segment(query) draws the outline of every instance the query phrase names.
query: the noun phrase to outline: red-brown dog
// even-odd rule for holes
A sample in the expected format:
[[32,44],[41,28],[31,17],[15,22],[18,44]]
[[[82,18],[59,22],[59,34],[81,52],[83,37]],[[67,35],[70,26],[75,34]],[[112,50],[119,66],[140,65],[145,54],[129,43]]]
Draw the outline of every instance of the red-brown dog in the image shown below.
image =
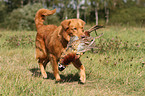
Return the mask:
[[[54,14],[56,11],[56,9],[53,10],[41,9],[36,13],[35,20],[35,22],[37,30],[36,43],[36,59],[38,59],[39,67],[40,65],[41,72],[44,78],[47,78],[47,74],[46,73],[45,68],[48,62],[50,61],[51,65],[52,64],[54,75],[56,79],[56,81],[60,81],[61,79],[59,75],[58,64],[59,59],[64,49],[66,48],[71,36],[78,36],[79,38],[83,38],[85,34],[84,32],[84,28],[85,22],[80,19],[70,19],[62,21],[60,26],[58,27],[54,25],[44,25],[43,23],[45,16],[48,16]],[[76,59],[76,60],[72,62],[75,67],[80,70],[80,79],[82,83],[85,83],[86,80],[85,69],[80,60],[78,59]]]

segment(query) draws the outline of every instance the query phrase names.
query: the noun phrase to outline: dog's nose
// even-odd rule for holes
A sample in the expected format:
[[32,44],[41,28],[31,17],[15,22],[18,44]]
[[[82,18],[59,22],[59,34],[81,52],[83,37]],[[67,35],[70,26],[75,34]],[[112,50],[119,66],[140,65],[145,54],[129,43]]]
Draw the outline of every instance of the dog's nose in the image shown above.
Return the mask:
[[85,35],[81,35],[81,38],[85,38]]

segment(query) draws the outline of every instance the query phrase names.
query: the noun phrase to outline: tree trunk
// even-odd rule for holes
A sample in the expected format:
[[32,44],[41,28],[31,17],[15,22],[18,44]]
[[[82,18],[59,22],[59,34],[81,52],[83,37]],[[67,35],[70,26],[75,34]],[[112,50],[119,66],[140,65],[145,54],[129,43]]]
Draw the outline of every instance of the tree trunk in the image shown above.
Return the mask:
[[23,7],[23,0],[21,0],[21,7]]
[[138,0],[136,1],[137,5],[140,5],[140,0]]
[[36,3],[36,0],[33,0],[33,4]]
[[65,19],[68,19],[67,12],[67,7],[65,7]]
[[109,9],[107,9],[106,12],[106,24],[108,24],[109,20]]
[[98,25],[98,12],[97,8],[95,8],[95,12],[96,20],[96,25]]
[[96,19],[96,25],[98,25],[98,13],[99,3],[96,3],[95,13]]
[[112,1],[114,2],[113,5],[115,9],[117,4],[116,2],[117,0]]
[[43,3],[43,7],[46,8],[47,8],[47,5],[46,0],[42,0]]
[[105,10],[105,14],[106,24],[108,24],[109,20],[109,9],[107,9],[107,3],[105,1],[104,6]]
[[28,0],[28,4],[31,4],[31,0]]
[[87,15],[86,17],[87,13],[87,0],[85,0],[85,5],[84,12],[85,10],[84,15],[84,20],[87,24]]
[[79,0],[77,0],[77,18],[78,20],[80,15],[79,8],[80,8],[79,5]]

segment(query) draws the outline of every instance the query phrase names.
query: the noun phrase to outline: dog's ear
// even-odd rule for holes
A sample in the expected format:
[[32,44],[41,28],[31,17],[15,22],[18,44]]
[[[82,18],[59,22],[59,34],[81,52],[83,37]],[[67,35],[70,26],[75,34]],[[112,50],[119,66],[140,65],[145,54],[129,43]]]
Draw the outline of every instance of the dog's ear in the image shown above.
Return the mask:
[[69,27],[69,25],[71,21],[69,20],[65,20],[61,22],[61,26],[65,29],[63,30],[67,30]]
[[83,20],[79,19],[81,23],[82,27],[83,26],[86,24]]

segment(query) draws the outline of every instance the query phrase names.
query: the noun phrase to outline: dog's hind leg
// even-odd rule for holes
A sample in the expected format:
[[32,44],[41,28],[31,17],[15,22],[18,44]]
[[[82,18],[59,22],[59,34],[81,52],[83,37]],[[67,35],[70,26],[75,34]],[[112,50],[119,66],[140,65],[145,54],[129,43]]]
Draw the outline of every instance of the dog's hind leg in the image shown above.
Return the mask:
[[58,64],[55,56],[51,54],[49,55],[50,57],[50,61],[53,68],[53,70],[56,81],[61,81],[60,74],[59,76]]
[[41,73],[44,79],[45,78],[46,79],[47,78],[47,74],[44,67],[43,62],[44,60],[43,59],[39,59],[39,61],[38,61],[41,72]]

